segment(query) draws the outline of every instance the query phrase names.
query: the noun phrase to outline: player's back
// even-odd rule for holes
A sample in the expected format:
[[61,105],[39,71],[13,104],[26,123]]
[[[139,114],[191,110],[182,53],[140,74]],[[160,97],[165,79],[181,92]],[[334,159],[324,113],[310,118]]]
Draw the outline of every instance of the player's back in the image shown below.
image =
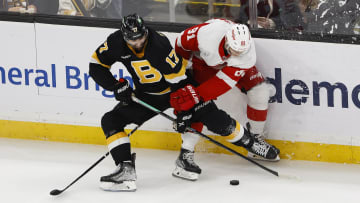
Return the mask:
[[205,21],[206,25],[203,26],[199,29],[197,38],[198,40],[198,45],[200,53],[200,57],[205,61],[207,65],[211,66],[215,66],[223,63],[226,58],[224,54],[221,54],[221,50],[225,41],[225,35],[228,29],[230,29],[234,22],[220,19],[211,19],[213,20]]

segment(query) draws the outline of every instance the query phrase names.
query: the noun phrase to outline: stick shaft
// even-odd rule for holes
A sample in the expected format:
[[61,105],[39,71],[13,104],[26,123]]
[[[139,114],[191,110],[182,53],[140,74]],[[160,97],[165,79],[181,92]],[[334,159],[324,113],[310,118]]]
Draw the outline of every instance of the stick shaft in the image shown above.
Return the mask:
[[[216,145],[225,149],[237,155],[254,164],[267,171],[276,176],[279,176],[278,172],[275,171],[266,167],[251,159],[226,146],[219,142],[200,132],[192,128],[189,127],[186,129],[208,140]],[[172,117],[167,114],[162,112],[154,107],[144,102],[137,98],[133,95],[132,98],[132,100],[141,105],[155,112],[172,121],[175,121],[175,118]]]
[[[66,190],[80,179],[96,166],[107,157],[110,153],[108,152],[105,154],[99,159],[91,166],[85,171],[77,178],[62,190],[61,189],[59,194],[65,191]],[[136,126],[128,135],[129,136],[133,134],[139,127],[140,126]]]

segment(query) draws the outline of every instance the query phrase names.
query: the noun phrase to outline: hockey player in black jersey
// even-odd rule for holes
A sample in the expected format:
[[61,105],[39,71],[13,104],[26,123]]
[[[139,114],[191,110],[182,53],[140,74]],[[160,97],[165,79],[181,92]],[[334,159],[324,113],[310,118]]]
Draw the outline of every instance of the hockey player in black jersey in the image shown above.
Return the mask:
[[[135,158],[131,154],[130,140],[124,129],[126,125],[134,123],[140,125],[157,114],[132,101],[130,96],[134,93],[136,97],[162,111],[170,108],[170,93],[191,84],[196,85],[186,71],[187,61],[176,54],[168,39],[163,35],[145,26],[142,18],[135,14],[123,17],[121,25],[121,29],[109,35],[106,41],[98,47],[92,56],[89,68],[89,73],[94,80],[106,90],[113,91],[115,98],[120,102],[112,110],[104,114],[101,120],[101,126],[106,137],[108,148],[116,166],[116,170],[109,175],[101,177],[100,186],[103,190],[114,191],[136,191],[136,185]],[[193,157],[194,146],[200,137],[196,135],[185,131],[184,127],[199,122],[203,123],[207,128],[213,132],[226,137],[235,145],[244,147],[255,152],[263,153],[267,156],[273,156],[274,152],[267,146],[256,143],[247,130],[223,111],[218,109],[212,101],[199,103],[195,108],[187,112],[178,112],[177,120],[174,124],[176,130],[181,133],[182,142],[180,155],[176,161],[176,168],[173,173],[174,176],[190,180],[197,180],[201,170],[195,163]],[[128,81],[124,79],[117,80],[110,71],[111,66],[116,62],[122,62],[132,77],[135,88],[131,88]]]

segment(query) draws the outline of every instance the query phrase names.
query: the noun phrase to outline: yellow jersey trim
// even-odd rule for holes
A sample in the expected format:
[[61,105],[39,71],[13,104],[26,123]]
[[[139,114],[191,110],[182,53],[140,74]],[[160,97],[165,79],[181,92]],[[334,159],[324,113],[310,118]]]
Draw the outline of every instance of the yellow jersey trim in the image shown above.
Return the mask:
[[186,59],[183,59],[182,64],[182,66],[179,72],[166,75],[164,75],[165,79],[169,80],[173,79],[177,77],[181,77],[181,76],[185,75],[185,73],[188,62]]
[[96,60],[98,63],[99,64],[102,66],[107,68],[111,68],[111,66],[101,63],[98,57],[96,52],[94,52],[92,56],[92,58]]
[[147,45],[148,41],[148,39],[147,39],[143,48],[141,52],[137,53],[129,44],[127,44],[128,48],[132,51],[135,56],[136,54],[136,57],[141,58],[143,58],[145,53],[145,49]]

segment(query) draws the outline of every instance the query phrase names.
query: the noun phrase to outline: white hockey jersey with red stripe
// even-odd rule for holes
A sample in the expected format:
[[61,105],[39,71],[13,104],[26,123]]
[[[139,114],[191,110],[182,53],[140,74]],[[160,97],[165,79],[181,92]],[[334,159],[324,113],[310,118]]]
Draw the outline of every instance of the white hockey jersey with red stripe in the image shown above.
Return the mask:
[[200,78],[200,86],[196,87],[200,95],[205,101],[214,99],[223,94],[235,86],[238,81],[244,76],[246,71],[255,65],[256,59],[255,45],[253,40],[251,40],[251,46],[249,50],[237,56],[226,55],[224,50],[225,38],[226,33],[234,23],[231,21],[220,19],[213,19],[201,24],[189,28],[182,32],[176,40],[175,47],[176,52],[187,59],[191,59],[193,63],[194,75],[195,78]]

